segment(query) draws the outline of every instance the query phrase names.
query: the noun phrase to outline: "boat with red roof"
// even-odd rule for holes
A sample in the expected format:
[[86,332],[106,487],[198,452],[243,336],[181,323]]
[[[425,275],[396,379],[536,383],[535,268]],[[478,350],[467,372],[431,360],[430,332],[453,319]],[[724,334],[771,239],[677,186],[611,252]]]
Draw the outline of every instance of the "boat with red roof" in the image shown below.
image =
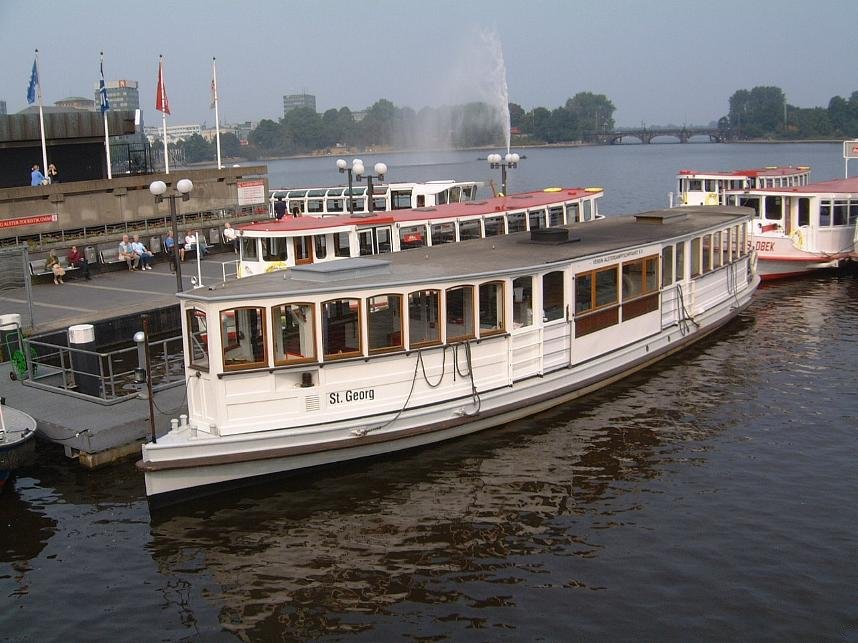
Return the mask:
[[378,255],[409,249],[488,237],[588,221],[599,218],[598,201],[604,194],[603,188],[548,188],[544,190],[426,207],[371,213],[321,217],[309,216],[287,217],[239,226],[240,252],[238,276],[244,277],[305,264],[323,262],[342,258]]

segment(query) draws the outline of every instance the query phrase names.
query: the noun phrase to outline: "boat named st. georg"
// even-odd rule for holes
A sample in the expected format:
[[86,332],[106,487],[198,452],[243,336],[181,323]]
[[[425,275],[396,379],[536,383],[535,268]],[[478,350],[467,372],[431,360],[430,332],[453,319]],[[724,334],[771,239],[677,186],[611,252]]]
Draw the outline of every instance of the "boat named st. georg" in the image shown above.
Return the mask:
[[311,264],[180,293],[189,415],[171,422],[170,432],[144,445],[138,467],[144,470],[147,494],[153,506],[274,475],[408,449],[481,431],[568,402],[648,366],[719,329],[748,305],[759,282],[748,240],[753,212],[744,207],[699,208],[689,207],[601,219],[377,256]]

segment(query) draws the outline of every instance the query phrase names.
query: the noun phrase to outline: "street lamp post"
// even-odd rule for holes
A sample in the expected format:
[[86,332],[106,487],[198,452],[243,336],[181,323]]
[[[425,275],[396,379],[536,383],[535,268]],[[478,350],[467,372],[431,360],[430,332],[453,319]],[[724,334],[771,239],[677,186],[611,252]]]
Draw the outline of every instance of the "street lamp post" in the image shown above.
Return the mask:
[[501,169],[502,177],[502,191],[503,195],[508,195],[507,184],[507,169],[516,169],[521,156],[516,153],[508,153],[503,157],[496,153],[488,155],[487,159],[491,169]]
[[177,292],[183,291],[177,223],[176,199],[179,198],[184,201],[189,200],[193,185],[192,181],[188,179],[181,179],[175,183],[175,190],[169,194],[165,194],[167,191],[167,185],[162,181],[154,181],[149,185],[150,192],[154,195],[156,203],[159,203],[165,199],[169,199],[170,209],[171,223],[174,241],[173,250],[174,255],[173,259],[176,270],[177,286]]
[[360,181],[365,177],[367,182],[367,210],[370,215],[374,212],[374,196],[372,179],[377,179],[382,182],[388,169],[385,163],[381,162],[376,163],[373,167],[376,174],[375,176],[365,173],[365,168],[362,161],[356,160],[352,168],[356,179]]
[[[353,168],[349,168],[347,162],[343,159],[339,159],[335,162],[340,173],[346,173],[348,178],[348,211],[350,215],[354,215],[353,186]],[[361,161],[358,159],[354,159],[352,165]]]

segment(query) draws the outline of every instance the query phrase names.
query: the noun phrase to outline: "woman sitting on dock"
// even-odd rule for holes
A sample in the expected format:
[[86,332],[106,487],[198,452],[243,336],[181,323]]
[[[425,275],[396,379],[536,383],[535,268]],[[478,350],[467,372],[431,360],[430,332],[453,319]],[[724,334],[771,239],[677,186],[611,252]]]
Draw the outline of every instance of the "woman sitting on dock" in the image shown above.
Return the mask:
[[60,263],[55,250],[51,250],[45,264],[45,268],[50,268],[53,274],[55,285],[64,284],[63,278],[65,274],[65,270]]

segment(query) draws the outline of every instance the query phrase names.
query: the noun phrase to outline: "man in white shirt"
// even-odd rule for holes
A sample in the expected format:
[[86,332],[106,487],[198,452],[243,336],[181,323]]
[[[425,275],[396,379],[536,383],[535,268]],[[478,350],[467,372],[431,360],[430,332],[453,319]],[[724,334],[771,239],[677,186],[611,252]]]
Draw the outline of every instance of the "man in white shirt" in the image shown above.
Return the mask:
[[223,235],[224,240],[228,243],[231,244],[235,253],[238,253],[238,240],[236,230],[231,226],[230,222],[225,222],[224,226]]

